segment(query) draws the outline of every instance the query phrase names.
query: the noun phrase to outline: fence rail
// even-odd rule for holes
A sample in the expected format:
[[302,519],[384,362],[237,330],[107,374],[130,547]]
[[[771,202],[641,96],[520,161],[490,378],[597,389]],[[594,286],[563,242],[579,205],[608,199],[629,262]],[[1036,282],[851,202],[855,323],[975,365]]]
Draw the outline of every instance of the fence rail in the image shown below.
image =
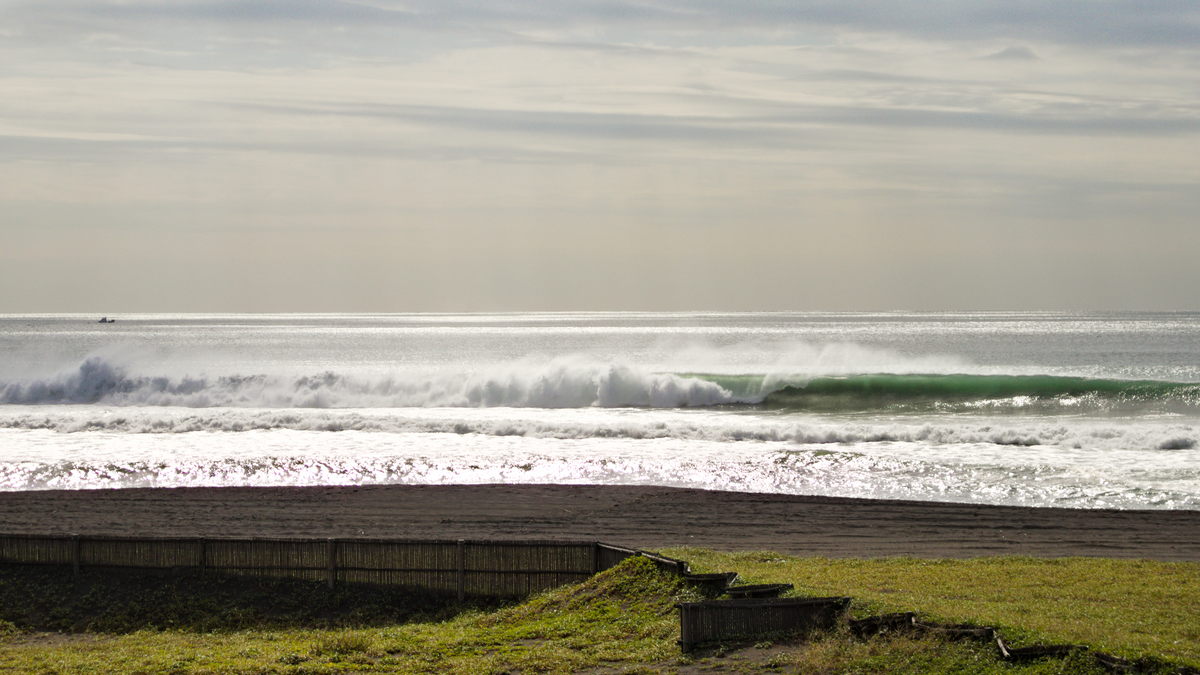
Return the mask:
[[632,549],[591,541],[558,541],[424,540],[414,539],[138,538],[134,537],[0,534],[0,564],[69,566],[76,575],[82,570],[194,571],[303,579],[326,582],[331,587],[342,582],[408,586],[459,596],[518,597],[570,583],[579,582],[632,556],[645,555],[662,568],[685,574],[687,563]]

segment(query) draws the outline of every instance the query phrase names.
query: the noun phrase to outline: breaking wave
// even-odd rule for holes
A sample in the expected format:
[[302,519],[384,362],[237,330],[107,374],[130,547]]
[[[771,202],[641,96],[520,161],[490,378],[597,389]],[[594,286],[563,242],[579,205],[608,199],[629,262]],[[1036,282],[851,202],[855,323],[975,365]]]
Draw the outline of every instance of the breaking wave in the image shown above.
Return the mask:
[[1093,397],[1118,400],[1163,400],[1174,399],[1195,403],[1200,397],[1200,384],[1143,380],[1127,380],[1041,375],[902,374],[866,374],[833,378],[816,378],[801,385],[786,385],[768,396],[768,404],[783,406],[842,405],[846,403],[876,404],[889,401],[934,401],[947,402],[991,400],[1016,397],[1050,399]]
[[32,405],[49,404],[97,404],[143,406],[311,408],[422,407],[516,407],[572,408],[583,407],[677,407],[710,406],[733,402],[731,393],[716,383],[699,378],[649,372],[621,363],[596,364],[562,360],[536,366],[498,368],[482,373],[454,373],[431,376],[393,375],[367,376],[327,372],[312,376],[252,375],[230,375],[215,377],[175,377],[134,375],[103,357],[90,357],[74,371],[36,380],[0,384],[0,403]]
[[657,373],[628,364],[583,361],[567,358],[541,363],[524,362],[465,372],[355,374],[331,372],[297,376],[262,374],[210,376],[167,376],[134,374],[110,360],[97,356],[88,358],[74,370],[47,377],[0,384],[0,403],[24,405],[63,404],[99,404],[119,406],[148,406],[260,408],[344,408],[513,407],[554,408],[618,407],[671,408],[727,406],[751,406],[784,411],[855,412],[882,410],[917,412],[937,412],[1011,408],[1025,410],[1135,410],[1139,412],[1200,411],[1200,383],[1111,379],[1049,375],[961,374],[859,374],[840,376],[797,376],[774,374]]

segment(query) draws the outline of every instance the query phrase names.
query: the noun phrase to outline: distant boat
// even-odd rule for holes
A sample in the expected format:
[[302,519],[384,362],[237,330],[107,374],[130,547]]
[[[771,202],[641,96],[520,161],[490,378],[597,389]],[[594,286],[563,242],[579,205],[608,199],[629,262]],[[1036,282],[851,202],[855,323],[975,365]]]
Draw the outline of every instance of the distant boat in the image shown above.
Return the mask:
[[115,319],[111,319],[106,316],[101,318],[98,322],[98,323],[105,324],[115,323]]

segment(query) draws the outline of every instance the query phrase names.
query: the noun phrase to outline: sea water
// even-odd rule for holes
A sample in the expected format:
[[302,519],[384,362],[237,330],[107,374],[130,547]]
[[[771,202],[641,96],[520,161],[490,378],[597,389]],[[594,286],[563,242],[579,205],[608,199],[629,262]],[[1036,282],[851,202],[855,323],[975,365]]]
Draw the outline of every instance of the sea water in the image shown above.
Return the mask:
[[133,487],[494,483],[638,484],[757,492],[1089,508],[1198,509],[1200,500],[1200,314],[908,313],[509,313],[501,314],[123,315],[106,325],[89,315],[0,315],[0,490],[77,489]]

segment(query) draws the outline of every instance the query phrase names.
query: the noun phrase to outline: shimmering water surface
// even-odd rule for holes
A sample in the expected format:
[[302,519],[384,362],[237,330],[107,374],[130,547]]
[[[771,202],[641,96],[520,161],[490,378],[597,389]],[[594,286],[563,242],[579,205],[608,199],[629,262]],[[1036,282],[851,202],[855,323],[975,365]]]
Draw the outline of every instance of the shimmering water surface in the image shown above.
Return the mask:
[[1200,509],[1200,314],[779,314],[554,313],[548,314],[378,315],[125,315],[100,325],[94,316],[0,316],[0,490],[145,486],[528,482],[650,484],[750,491],[1090,508]]

